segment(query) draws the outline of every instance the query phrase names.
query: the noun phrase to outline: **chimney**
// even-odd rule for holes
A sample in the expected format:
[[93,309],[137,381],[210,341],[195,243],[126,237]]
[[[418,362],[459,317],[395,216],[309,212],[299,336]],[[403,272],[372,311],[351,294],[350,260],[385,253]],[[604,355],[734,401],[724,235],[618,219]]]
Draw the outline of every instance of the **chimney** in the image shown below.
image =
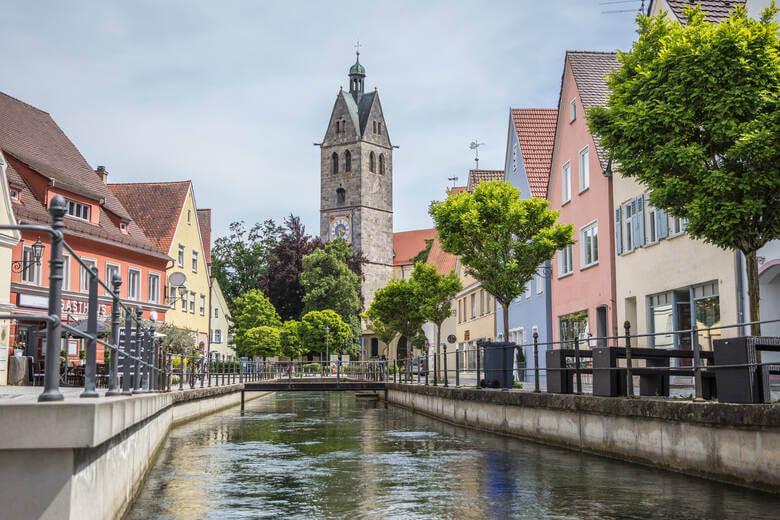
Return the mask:
[[97,167],[96,172],[104,184],[107,184],[107,179],[108,173],[105,167],[105,166],[100,165],[98,166]]

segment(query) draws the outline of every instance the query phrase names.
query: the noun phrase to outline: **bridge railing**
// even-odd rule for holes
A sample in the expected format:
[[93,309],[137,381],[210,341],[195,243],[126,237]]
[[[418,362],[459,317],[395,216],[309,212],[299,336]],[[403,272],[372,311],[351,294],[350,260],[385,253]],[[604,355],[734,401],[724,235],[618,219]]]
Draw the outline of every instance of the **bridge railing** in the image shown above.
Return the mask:
[[[37,401],[59,401],[64,399],[60,386],[83,386],[82,398],[100,398],[97,386],[108,387],[105,396],[122,396],[151,392],[170,391],[172,386],[182,389],[187,385],[192,389],[196,386],[233,384],[247,379],[260,377],[257,360],[227,359],[220,355],[208,355],[202,352],[178,353],[164,347],[154,325],[144,321],[141,307],[128,304],[120,298],[121,276],[115,272],[110,280],[102,280],[95,265],[82,259],[64,239],[63,230],[67,204],[64,198],[58,195],[53,198],[50,204],[51,225],[0,225],[0,230],[36,231],[50,235],[50,264],[48,307],[46,314],[20,316],[13,314],[0,315],[0,320],[15,320],[22,318],[27,322],[38,322],[46,325],[46,344],[43,370],[32,370],[32,384],[42,379],[44,387]],[[70,258],[79,264],[87,275],[88,297],[87,315],[85,331],[63,321],[62,302],[64,270],[64,250],[68,251]],[[61,340],[64,334],[86,340],[84,369],[78,373],[69,370],[66,356],[64,368],[60,360]],[[110,333],[107,339],[102,338],[98,328],[98,291],[102,289],[111,300]],[[97,345],[104,347],[104,374],[97,374]],[[28,352],[35,354],[35,345],[28,345]],[[34,266],[23,266],[23,270]]]
[[309,361],[293,360],[262,363],[258,366],[258,372],[255,380],[262,381],[279,380],[313,381],[332,380],[386,382],[388,378],[388,369],[387,362],[383,360],[359,361],[342,360],[322,361]]
[[[764,336],[733,338],[753,325],[777,324],[780,319],[768,320],[639,334],[632,334],[630,322],[624,322],[625,334],[608,336],[579,335],[564,341],[540,342],[537,333],[533,333],[533,341],[524,344],[478,341],[474,347],[452,349],[443,343],[437,351],[432,347],[420,355],[389,361],[390,381],[409,384],[506,388],[522,388],[525,383],[536,392],[540,392],[543,381],[546,392],[604,395],[635,395],[635,379],[639,380],[639,395],[668,396],[670,376],[679,376],[678,386],[690,388],[690,396],[699,399],[716,397],[716,381],[733,396],[740,379],[750,380],[756,388],[744,390],[754,402],[770,402],[772,384],[780,383],[780,338]],[[729,340],[728,349],[722,348],[730,360],[717,362],[715,353],[720,339]]]

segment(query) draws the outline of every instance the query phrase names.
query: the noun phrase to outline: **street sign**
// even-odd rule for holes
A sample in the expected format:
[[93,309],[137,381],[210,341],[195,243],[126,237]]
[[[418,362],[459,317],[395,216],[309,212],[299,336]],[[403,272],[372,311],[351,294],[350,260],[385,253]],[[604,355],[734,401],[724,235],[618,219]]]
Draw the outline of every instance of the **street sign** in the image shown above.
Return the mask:
[[457,339],[455,335],[454,334],[450,334],[447,338],[447,341],[450,343],[455,343]]

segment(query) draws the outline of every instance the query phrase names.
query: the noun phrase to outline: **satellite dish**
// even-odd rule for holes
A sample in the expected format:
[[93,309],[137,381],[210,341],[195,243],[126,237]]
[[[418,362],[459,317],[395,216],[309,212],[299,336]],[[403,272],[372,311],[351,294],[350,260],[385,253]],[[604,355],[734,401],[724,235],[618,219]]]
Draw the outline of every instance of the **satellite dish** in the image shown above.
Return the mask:
[[168,281],[171,287],[181,287],[185,285],[186,279],[186,274],[179,272],[173,272],[168,277]]

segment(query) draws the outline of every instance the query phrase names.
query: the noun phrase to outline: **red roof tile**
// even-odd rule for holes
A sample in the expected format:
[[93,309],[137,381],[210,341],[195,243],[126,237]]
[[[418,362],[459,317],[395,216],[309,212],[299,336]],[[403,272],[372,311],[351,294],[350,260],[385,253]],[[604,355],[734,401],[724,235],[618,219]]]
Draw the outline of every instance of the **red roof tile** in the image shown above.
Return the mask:
[[198,209],[197,212],[201,235],[203,243],[205,258],[207,264],[211,264],[211,209]]
[[504,170],[494,170],[472,169],[469,173],[467,188],[468,192],[473,192],[476,187],[480,182],[494,180],[504,180]]
[[700,5],[701,9],[705,14],[705,21],[710,22],[718,22],[728,17],[733,13],[736,6],[745,6],[745,0],[667,0],[667,4],[671,10],[673,15],[683,24],[688,23],[684,11],[687,6]]
[[123,204],[147,236],[161,249],[166,252],[170,251],[170,247],[191,182],[187,181],[152,183],[135,183],[109,184],[110,189]]
[[393,233],[394,265],[400,266],[412,264],[412,259],[428,246],[425,240],[433,240],[429,254],[427,263],[435,265],[439,274],[448,274],[451,270],[455,268],[456,260],[456,256],[442,250],[437,233],[435,228]]
[[451,195],[455,195],[462,192],[467,190],[467,186],[458,186],[450,189],[449,194]]
[[512,109],[511,112],[520,147],[521,154],[528,178],[532,197],[545,198],[549,179],[557,118],[557,109]]

